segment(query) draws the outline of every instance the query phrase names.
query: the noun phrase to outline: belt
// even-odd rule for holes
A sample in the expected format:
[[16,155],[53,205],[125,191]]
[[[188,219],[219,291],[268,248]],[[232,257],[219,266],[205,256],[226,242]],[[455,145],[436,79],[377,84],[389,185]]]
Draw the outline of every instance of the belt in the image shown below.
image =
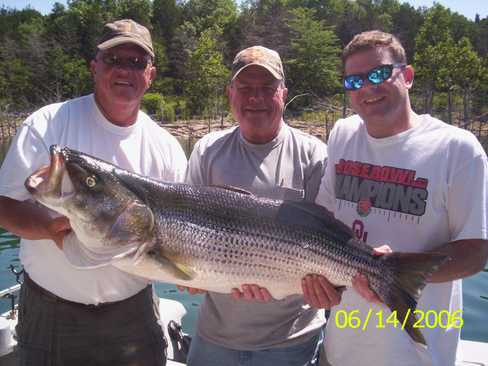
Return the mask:
[[134,295],[126,299],[118,301],[101,303],[97,304],[85,304],[71,301],[60,297],[56,295],[45,289],[32,280],[28,274],[24,270],[24,278],[23,285],[25,285],[35,292],[52,301],[59,303],[67,304],[68,305],[85,309],[101,309],[106,309],[128,301],[134,299],[150,289],[151,289],[151,284]]

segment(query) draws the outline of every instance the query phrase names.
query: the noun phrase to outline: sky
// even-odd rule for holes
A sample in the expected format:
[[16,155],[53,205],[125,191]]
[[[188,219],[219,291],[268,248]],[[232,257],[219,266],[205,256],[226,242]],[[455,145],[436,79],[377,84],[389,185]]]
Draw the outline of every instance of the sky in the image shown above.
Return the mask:
[[[469,19],[474,20],[476,12],[479,14],[481,19],[488,17],[488,0],[438,0],[435,2],[439,3],[455,12],[465,15]],[[5,7],[22,9],[29,5],[33,8],[44,14],[50,13],[52,6],[55,2],[66,4],[66,0],[0,0],[0,7],[5,6]],[[407,0],[407,2],[417,8],[421,6],[431,7],[435,0]]]
[[[477,13],[478,13],[481,19],[488,17],[488,0],[439,0],[435,2],[440,4],[447,8],[451,9],[451,11],[459,13],[465,16],[469,19],[474,20]],[[430,7],[434,4],[434,0],[408,0],[407,2],[416,8],[423,6]]]

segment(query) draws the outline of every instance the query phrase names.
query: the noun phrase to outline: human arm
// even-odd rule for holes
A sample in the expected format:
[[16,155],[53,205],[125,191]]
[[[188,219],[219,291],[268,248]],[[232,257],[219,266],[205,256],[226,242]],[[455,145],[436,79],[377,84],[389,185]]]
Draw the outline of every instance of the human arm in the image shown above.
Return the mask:
[[462,145],[472,148],[474,152],[456,154],[465,159],[459,158],[460,162],[456,165],[458,169],[453,169],[453,173],[448,176],[448,187],[446,197],[446,207],[448,215],[451,241],[431,250],[446,255],[451,259],[430,277],[430,282],[445,282],[470,276],[482,270],[486,264],[488,257],[488,242],[487,238],[488,224],[488,166],[486,154],[476,140],[472,145]]
[[464,239],[451,242],[443,245],[432,251],[438,253],[447,255],[450,259],[449,261],[440,267],[438,271],[434,272],[429,281],[434,283],[445,282],[467,277],[475,274],[484,269],[488,259],[488,240],[478,239]]
[[[488,241],[479,239],[471,239],[451,242],[433,250],[433,252],[447,255],[450,259],[449,261],[440,267],[438,271],[434,272],[428,281],[433,283],[446,282],[470,276],[480,272],[484,267],[488,259]],[[314,275],[314,278],[309,278],[303,286],[305,301],[314,307],[319,308],[329,308],[336,305],[340,302],[340,297],[337,299],[337,291],[334,292],[330,284],[324,277]],[[368,280],[363,274],[357,274],[353,280],[353,287],[367,302],[382,303],[377,294],[370,288]],[[382,246],[374,249],[376,255],[381,255],[392,251],[388,246]]]
[[53,240],[61,250],[64,237],[71,231],[69,220],[65,217],[50,218],[49,212],[45,208],[28,201],[18,201],[4,196],[0,196],[0,226],[20,237],[32,240],[47,239]]
[[[448,255],[449,261],[441,266],[428,280],[428,282],[435,283],[447,282],[467,277],[475,274],[483,270],[488,258],[488,240],[476,239],[467,239],[450,242],[441,246],[431,251],[433,252]],[[363,276],[356,276],[353,282],[353,286],[358,293],[369,302],[381,303],[378,297],[370,287],[367,278]]]
[[315,137],[312,139],[313,145],[312,143],[311,153],[305,169],[304,181],[305,201],[313,202],[316,200],[319,193],[319,188],[323,179],[327,162],[327,145]]
[[49,162],[49,152],[48,145],[37,129],[32,126],[35,121],[45,123],[45,118],[42,113],[36,112],[23,123],[11,143],[7,154],[0,170],[0,226],[16,235],[30,240],[49,239],[55,241],[58,246],[62,246],[62,239],[71,230],[67,218],[61,217],[53,219],[50,215],[47,208],[38,205],[29,200],[31,196],[24,186],[24,181],[33,171]]

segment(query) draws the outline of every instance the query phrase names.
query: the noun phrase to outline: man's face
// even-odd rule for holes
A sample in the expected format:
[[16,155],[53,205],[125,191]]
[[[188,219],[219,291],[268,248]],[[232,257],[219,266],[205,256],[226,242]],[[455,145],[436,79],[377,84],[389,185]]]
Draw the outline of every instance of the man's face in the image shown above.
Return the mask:
[[[92,61],[90,66],[95,83],[95,90],[98,102],[105,106],[116,104],[139,103],[145,92],[149,87],[155,76],[155,68],[150,61],[150,57],[144,50],[137,46],[132,44],[123,44],[104,51],[98,52],[95,60]],[[143,66],[147,61],[147,66]]]
[[[390,124],[393,130],[395,122],[403,118],[402,113],[406,113],[410,106],[408,95],[408,91],[411,87],[413,82],[413,70],[409,65],[404,68],[394,68],[391,77],[380,84],[373,85],[368,79],[361,88],[357,90],[348,92],[352,107],[357,114],[368,124],[374,124],[381,123],[386,129]],[[345,75],[363,74],[365,75],[372,69],[378,66],[397,63],[392,57],[389,51],[383,47],[378,48],[353,54],[346,60],[345,67]]]
[[[283,114],[287,94],[287,90],[281,81],[274,78],[272,74],[264,68],[259,66],[249,66],[241,72],[231,84],[228,89],[228,94],[233,114],[239,123],[243,132],[250,131],[251,135],[256,134],[261,135],[264,139],[269,141],[275,137],[279,129]],[[250,135],[243,134],[246,138]],[[255,141],[261,143],[267,141]]]

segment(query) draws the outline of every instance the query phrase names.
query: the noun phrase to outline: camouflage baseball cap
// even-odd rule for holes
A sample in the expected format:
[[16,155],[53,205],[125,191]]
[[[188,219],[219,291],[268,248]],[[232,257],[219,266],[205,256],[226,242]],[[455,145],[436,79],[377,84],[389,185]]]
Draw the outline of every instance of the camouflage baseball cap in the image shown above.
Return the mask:
[[241,51],[236,55],[232,65],[232,80],[234,80],[242,70],[252,65],[257,65],[263,67],[271,73],[277,80],[284,80],[284,73],[282,63],[279,54],[275,51],[262,46],[252,46]]
[[134,44],[142,48],[154,59],[154,53],[151,36],[149,30],[145,27],[130,19],[121,19],[104,25],[104,32],[97,47],[100,50],[106,50],[121,44],[130,43]]

